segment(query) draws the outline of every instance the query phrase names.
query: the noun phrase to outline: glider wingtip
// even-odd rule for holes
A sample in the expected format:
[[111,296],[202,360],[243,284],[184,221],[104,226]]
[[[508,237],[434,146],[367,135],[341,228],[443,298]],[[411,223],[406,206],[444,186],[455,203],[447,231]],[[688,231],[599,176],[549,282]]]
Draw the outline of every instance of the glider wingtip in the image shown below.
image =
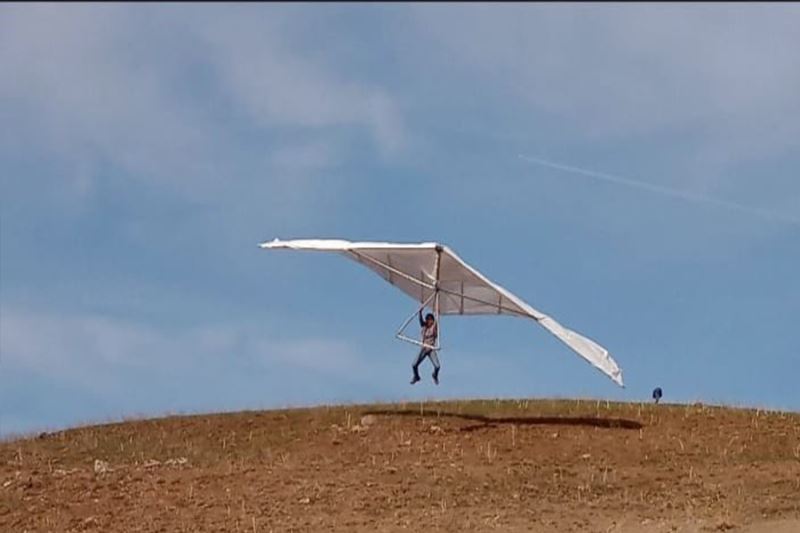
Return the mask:
[[271,241],[266,241],[259,243],[258,247],[263,248],[270,248],[277,244],[281,242],[279,238],[275,238]]

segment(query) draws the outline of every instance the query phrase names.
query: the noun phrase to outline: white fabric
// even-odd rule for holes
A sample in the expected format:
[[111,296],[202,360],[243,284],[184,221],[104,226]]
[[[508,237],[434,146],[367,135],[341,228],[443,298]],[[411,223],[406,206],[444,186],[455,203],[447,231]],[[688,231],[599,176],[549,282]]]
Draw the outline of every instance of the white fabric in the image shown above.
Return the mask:
[[403,244],[372,242],[353,242],[341,240],[293,240],[283,241],[277,239],[259,245],[265,249],[287,249],[338,252],[362,264],[375,272],[418,302],[424,302],[439,288],[439,314],[473,315],[482,314],[501,314],[532,318],[594,366],[603,372],[619,385],[623,386],[621,370],[606,349],[589,339],[564,327],[547,315],[535,309],[504,288],[491,281],[462,260],[449,247],[435,243]]

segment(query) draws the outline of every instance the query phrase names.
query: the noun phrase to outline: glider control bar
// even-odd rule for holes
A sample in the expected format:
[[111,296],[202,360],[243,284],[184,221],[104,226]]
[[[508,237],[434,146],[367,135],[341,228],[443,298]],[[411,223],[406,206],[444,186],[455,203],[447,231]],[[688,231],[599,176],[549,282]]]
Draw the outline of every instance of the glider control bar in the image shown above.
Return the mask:
[[439,351],[440,347],[439,337],[437,336],[436,346],[432,346],[413,338],[407,336],[403,333],[405,329],[410,323],[434,298],[436,293],[433,293],[414,311],[402,325],[395,335],[397,339],[419,346]]

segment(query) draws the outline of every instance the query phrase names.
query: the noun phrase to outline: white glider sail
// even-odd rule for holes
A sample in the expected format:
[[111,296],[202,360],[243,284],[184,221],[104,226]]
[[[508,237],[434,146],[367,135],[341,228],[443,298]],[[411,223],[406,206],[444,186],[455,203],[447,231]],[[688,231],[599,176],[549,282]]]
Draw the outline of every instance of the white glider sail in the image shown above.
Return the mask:
[[[424,306],[431,303],[436,315],[484,315],[488,314],[509,315],[533,319],[619,385],[623,386],[621,370],[606,349],[589,339],[564,327],[549,316],[535,309],[467,264],[446,246],[435,243],[404,244],[373,242],[353,242],[327,239],[315,240],[276,240],[259,244],[263,249],[286,249],[337,252],[359,262]],[[401,335],[403,327],[397,335],[404,340],[411,340]]]

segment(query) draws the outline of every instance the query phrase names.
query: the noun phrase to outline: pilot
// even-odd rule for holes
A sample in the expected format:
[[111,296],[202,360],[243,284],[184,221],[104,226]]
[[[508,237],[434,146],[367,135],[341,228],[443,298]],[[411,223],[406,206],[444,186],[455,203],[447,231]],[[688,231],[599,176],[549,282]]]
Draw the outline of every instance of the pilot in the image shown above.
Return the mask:
[[440,369],[440,365],[436,351],[431,347],[436,346],[438,335],[438,326],[434,314],[428,313],[423,321],[422,309],[419,310],[419,322],[422,329],[421,333],[423,346],[422,346],[412,367],[413,371],[413,378],[411,382],[412,385],[420,381],[418,367],[426,357],[430,358],[434,368],[432,376],[434,383],[438,385],[440,380],[438,378]]

